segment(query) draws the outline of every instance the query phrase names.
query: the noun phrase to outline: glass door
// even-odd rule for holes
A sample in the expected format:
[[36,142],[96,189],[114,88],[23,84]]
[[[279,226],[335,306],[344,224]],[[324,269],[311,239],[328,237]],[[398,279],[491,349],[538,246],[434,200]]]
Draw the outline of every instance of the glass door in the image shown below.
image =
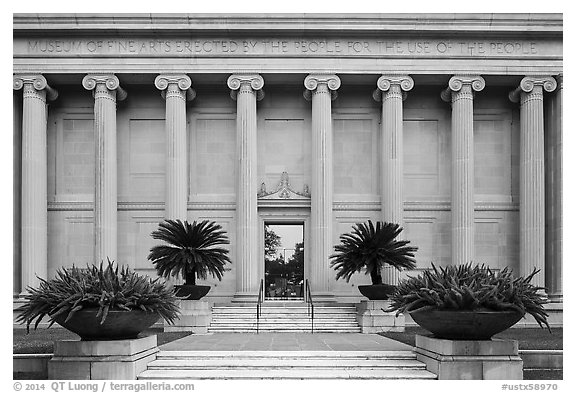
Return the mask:
[[265,222],[264,235],[265,236],[264,243],[265,273],[264,292],[266,300],[297,300],[302,301],[304,298],[304,227],[303,223],[273,223]]

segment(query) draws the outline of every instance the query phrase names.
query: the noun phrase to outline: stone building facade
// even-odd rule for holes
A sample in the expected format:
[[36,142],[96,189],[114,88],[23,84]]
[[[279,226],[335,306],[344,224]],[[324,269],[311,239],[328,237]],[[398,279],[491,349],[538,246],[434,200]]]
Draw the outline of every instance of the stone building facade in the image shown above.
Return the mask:
[[[368,276],[358,275],[349,282],[335,281],[328,259],[341,234],[367,219],[400,222],[405,228],[405,237],[418,247],[418,269],[477,260],[497,269],[509,266],[522,275],[539,268],[536,284],[546,286],[549,300],[562,308],[562,16],[557,14],[231,15],[147,15],[15,14],[14,19],[14,298],[40,277],[51,277],[58,267],[89,263],[109,257],[144,273],[156,275],[146,256],[154,242],[150,234],[164,218],[217,221],[229,233],[232,265],[222,281],[210,281],[209,301],[253,301],[264,273],[264,223],[303,223],[305,240],[305,274],[317,299],[354,302],[360,299],[356,286],[370,281]],[[398,273],[385,271],[386,282],[396,282]]]

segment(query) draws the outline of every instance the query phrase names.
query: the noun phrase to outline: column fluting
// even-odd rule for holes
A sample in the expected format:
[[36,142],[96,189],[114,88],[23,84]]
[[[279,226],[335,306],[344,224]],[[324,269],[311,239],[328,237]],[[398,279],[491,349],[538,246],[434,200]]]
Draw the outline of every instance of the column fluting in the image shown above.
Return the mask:
[[556,89],[557,83],[552,77],[526,76],[520,83],[519,87],[510,93],[509,98],[514,102],[520,102],[520,274],[524,276],[532,272],[535,267],[541,271],[532,279],[533,285],[545,287],[545,216],[544,163],[544,120],[543,91],[551,92]]
[[452,170],[451,187],[451,230],[452,234],[451,241],[452,247],[451,260],[453,265],[469,263],[475,261],[474,206],[474,150],[473,127],[473,106],[474,92],[482,91],[486,84],[481,76],[465,76],[453,76],[449,81],[449,87],[442,92],[442,100],[452,103],[451,142],[451,166]]
[[[403,227],[404,206],[403,193],[403,102],[407,92],[413,88],[414,84],[413,80],[410,76],[390,75],[382,75],[377,82],[377,88],[372,96],[378,101],[382,101],[381,142],[382,157],[381,162],[381,215],[382,221],[396,223]],[[386,268],[381,272],[384,283],[394,285],[398,284],[399,270],[392,268]],[[403,238],[404,233],[400,234]]]
[[58,93],[48,85],[47,80],[41,75],[15,75],[13,79],[13,90],[23,90],[22,117],[21,199],[21,291],[25,293],[28,287],[37,287],[40,282],[39,278],[47,278],[48,253],[47,248],[47,108],[46,101],[57,99]]
[[84,77],[82,82],[84,89],[93,90],[94,102],[94,131],[95,153],[95,187],[94,210],[94,264],[108,259],[117,261],[117,141],[116,118],[116,103],[126,98],[127,94],[120,86],[119,79],[114,75],[95,75],[89,74]]
[[237,181],[236,188],[236,290],[233,301],[257,301],[259,284],[258,251],[257,172],[257,100],[262,99],[264,80],[260,75],[242,75],[237,74],[229,76],[227,84],[231,91],[231,97],[237,101],[236,138]]
[[562,134],[563,130],[563,74],[556,76],[557,86],[553,100],[549,120],[551,124],[548,137],[548,155],[546,173],[546,194],[545,198],[547,207],[547,229],[546,246],[548,247],[546,258],[546,285],[550,302],[561,303],[563,299],[562,277],[563,243],[562,239],[563,231],[562,221],[563,201],[562,195],[563,185],[562,170],[563,150]]
[[188,151],[186,121],[186,101],[195,98],[195,92],[191,89],[192,81],[187,75],[163,74],[155,78],[155,86],[161,91],[166,103],[165,138],[165,160],[166,164],[165,191],[165,219],[174,219],[187,220],[188,186],[188,171],[187,166],[188,160],[187,155]]
[[310,74],[305,79],[304,84],[306,88],[305,97],[312,100],[312,170],[311,183],[310,254],[310,284],[315,300],[326,301],[333,300],[333,294],[331,290],[331,271],[329,265],[329,258],[333,250],[332,228],[333,200],[333,138],[331,101],[337,97],[337,90],[341,84],[340,78],[336,75],[322,74]]

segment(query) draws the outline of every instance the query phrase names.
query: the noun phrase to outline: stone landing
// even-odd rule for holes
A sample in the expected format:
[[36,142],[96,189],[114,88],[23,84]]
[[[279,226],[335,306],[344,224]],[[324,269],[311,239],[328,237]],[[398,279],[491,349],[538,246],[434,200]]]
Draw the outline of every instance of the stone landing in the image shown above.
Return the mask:
[[335,334],[279,333],[237,334],[224,334],[191,335],[162,346],[156,359],[148,364],[147,370],[138,375],[138,379],[146,380],[151,379],[435,379],[436,375],[426,370],[425,364],[417,360],[410,346],[382,336],[366,334]]

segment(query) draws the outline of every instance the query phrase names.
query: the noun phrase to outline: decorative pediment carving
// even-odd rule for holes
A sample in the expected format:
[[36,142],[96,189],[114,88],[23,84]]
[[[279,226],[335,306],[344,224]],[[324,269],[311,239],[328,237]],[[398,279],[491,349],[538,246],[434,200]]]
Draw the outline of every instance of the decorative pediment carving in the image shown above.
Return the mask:
[[290,186],[289,181],[289,177],[287,172],[283,172],[279,183],[275,191],[269,193],[266,189],[266,184],[263,182],[260,187],[258,194],[258,199],[290,199],[295,200],[310,199],[310,193],[307,185],[305,184],[302,192],[297,192],[293,190]]

